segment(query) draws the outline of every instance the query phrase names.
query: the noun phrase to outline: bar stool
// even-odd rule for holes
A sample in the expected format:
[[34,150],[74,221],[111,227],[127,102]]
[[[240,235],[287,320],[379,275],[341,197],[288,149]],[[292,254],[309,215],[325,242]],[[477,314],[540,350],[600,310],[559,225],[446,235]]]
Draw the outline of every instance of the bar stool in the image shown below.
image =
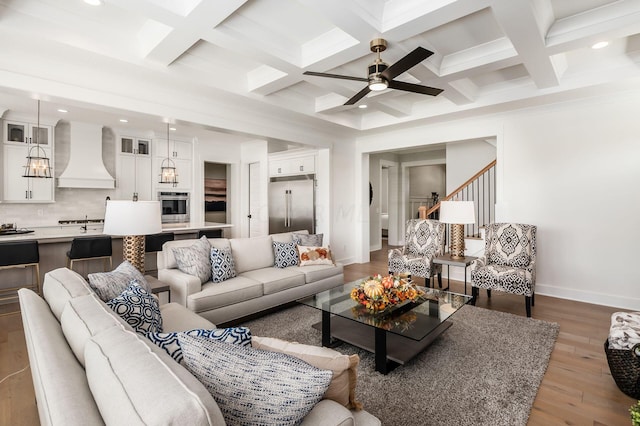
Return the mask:
[[174,233],[170,232],[163,233],[155,234],[145,236],[145,253],[149,253],[161,251],[164,243],[168,241],[173,241],[175,238]]
[[98,236],[94,237],[79,237],[72,240],[70,251],[67,252],[68,264],[68,268],[73,270],[73,266],[74,262],[85,261],[97,259],[103,259],[103,270],[107,271],[106,266],[106,260],[109,259],[109,270],[112,270],[112,240],[111,236]]
[[40,287],[39,252],[38,241],[33,240],[23,241],[6,242],[0,243],[0,270],[19,268],[34,267],[36,274],[36,282],[28,285],[23,286],[0,289],[0,300],[5,300],[17,298],[17,294],[11,295],[7,295],[16,291],[21,288],[29,288],[34,289],[37,293],[41,294]]
[[208,238],[222,238],[222,229],[214,229],[210,230],[200,230],[198,234],[198,239],[202,237],[202,236],[206,236]]

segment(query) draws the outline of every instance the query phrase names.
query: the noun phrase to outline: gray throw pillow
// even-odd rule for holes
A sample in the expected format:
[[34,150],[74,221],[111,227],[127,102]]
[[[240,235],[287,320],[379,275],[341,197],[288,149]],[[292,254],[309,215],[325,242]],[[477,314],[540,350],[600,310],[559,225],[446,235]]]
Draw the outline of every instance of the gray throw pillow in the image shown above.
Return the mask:
[[206,236],[203,236],[195,243],[188,247],[172,248],[176,261],[179,270],[187,274],[197,276],[203,284],[211,279],[212,268],[210,258],[211,246]]
[[293,242],[297,245],[304,246],[314,246],[319,247],[323,245],[322,243],[323,239],[323,234],[299,234],[293,233],[292,238]]
[[134,280],[149,293],[151,293],[151,289],[144,277],[137,268],[127,261],[123,261],[117,268],[110,272],[96,273],[88,274],[88,278],[89,284],[101,300],[106,302],[120,295],[130,284]]
[[218,404],[227,425],[298,425],[324,395],[331,381],[333,374],[331,370],[320,370],[293,356],[281,353],[261,350],[221,342],[205,338],[179,334],[178,339],[183,353],[185,366],[206,387]]

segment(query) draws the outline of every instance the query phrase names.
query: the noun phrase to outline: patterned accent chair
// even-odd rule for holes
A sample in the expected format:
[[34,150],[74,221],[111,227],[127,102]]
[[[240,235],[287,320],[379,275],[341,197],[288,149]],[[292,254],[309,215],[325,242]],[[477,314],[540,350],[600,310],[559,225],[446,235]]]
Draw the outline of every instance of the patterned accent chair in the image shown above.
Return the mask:
[[471,274],[472,293],[474,305],[479,293],[479,288],[487,289],[487,296],[491,297],[491,289],[525,296],[526,315],[531,318],[531,308],[534,304],[536,273],[536,235],[537,227],[533,225],[510,223],[495,223],[486,226],[484,257],[475,261]]
[[405,244],[403,248],[389,250],[388,257],[388,269],[390,274],[408,273],[414,276],[424,277],[428,285],[432,276],[437,273],[440,287],[442,286],[442,265],[434,265],[432,261],[434,257],[442,255],[444,251],[445,237],[445,224],[435,220],[421,219],[411,219],[406,222]]

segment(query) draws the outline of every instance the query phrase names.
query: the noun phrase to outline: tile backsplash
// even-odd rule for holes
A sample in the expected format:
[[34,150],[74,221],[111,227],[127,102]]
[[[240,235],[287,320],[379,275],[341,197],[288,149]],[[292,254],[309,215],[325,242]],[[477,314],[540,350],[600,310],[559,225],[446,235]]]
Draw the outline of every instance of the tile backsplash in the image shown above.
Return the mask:
[[103,219],[106,205],[106,197],[108,196],[114,199],[115,189],[87,189],[65,188],[55,188],[55,203],[0,203],[0,223],[14,223],[20,228],[39,226],[56,226],[60,220],[84,219],[86,215],[90,219]]

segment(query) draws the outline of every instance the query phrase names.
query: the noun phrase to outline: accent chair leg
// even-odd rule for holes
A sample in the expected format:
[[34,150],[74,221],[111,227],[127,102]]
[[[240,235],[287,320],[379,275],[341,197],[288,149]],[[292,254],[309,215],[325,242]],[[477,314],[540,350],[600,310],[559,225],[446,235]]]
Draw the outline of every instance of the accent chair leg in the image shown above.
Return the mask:
[[476,304],[477,299],[479,295],[479,291],[478,287],[472,286],[472,299],[470,303],[475,306]]
[[535,293],[532,293],[531,300],[531,306],[535,306]]
[[440,272],[438,272],[437,277],[438,275],[438,280],[439,288],[442,288],[442,273]]
[[532,297],[530,296],[525,296],[525,300],[526,314],[527,317],[531,317],[531,307]]
[[487,289],[487,297],[490,298],[491,298],[491,289]]

